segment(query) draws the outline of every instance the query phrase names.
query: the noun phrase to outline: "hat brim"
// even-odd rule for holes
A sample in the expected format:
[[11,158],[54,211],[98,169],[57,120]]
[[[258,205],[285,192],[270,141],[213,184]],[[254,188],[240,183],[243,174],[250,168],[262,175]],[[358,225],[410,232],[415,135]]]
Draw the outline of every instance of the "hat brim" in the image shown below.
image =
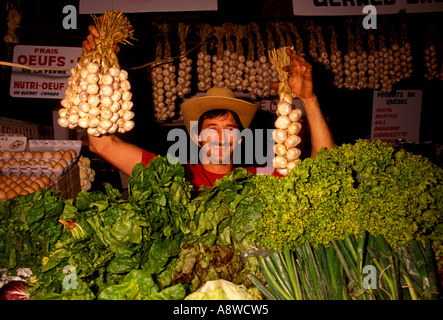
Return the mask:
[[198,122],[201,115],[208,111],[218,109],[226,109],[235,112],[238,116],[244,128],[248,128],[252,121],[258,108],[256,104],[239,99],[220,96],[202,96],[204,97],[195,98],[184,101],[181,105],[181,109],[185,125],[192,139],[193,137],[193,127],[191,127],[191,122],[194,121]]

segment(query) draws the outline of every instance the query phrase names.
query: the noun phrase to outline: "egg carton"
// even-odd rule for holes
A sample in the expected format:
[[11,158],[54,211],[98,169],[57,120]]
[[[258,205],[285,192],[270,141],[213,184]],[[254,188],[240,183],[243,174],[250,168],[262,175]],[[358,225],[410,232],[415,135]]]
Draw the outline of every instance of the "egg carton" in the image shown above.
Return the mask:
[[[4,158],[4,162],[8,165],[3,164],[1,168],[1,173],[8,176],[17,174],[18,175],[39,175],[37,176],[52,174],[59,176],[63,175],[70,169],[71,169],[77,160],[78,159],[63,159],[67,164],[62,169],[54,168],[38,162],[44,161],[42,162],[46,163],[52,161],[57,164],[61,159],[39,159],[15,158],[17,162],[12,164],[8,164],[8,161],[12,158]],[[22,161],[21,160],[28,162],[34,159],[35,163],[31,164],[23,164],[16,163]]]
[[38,177],[43,176],[50,176],[54,175],[55,177],[59,177],[65,174],[71,168],[68,166],[61,169],[56,169],[42,165],[34,166],[17,166],[13,165],[6,168],[2,168],[1,171],[2,175],[11,176],[20,176],[22,175],[29,176],[33,175]]
[[[46,162],[50,161],[54,161],[57,162],[62,159],[50,158],[13,158],[18,162],[24,161],[27,162],[33,160],[36,162],[38,162],[42,160]],[[64,159],[62,160],[66,161],[68,167],[70,167],[77,161],[78,157],[74,158],[76,159]],[[10,166],[37,166],[39,165],[33,164],[11,164]],[[13,157],[0,157],[0,160],[4,160],[4,163],[8,163],[12,158]]]
[[17,151],[23,151],[26,149],[27,145],[27,138],[22,135],[18,134],[10,134],[0,133],[0,151],[5,151],[7,150],[12,152]]
[[82,140],[28,140],[29,151],[55,151],[60,150],[67,151],[71,149],[76,152],[77,158],[80,154],[82,145]]
[[[74,150],[76,154],[76,157],[69,159],[64,159],[68,165],[67,167],[69,170],[78,159],[80,155],[82,143],[80,140],[29,140],[28,143],[30,152],[40,152],[44,153],[46,151],[57,151],[64,150],[62,151]],[[38,158],[22,157],[14,158],[13,154],[10,156],[5,156],[1,155],[0,160],[6,163],[12,158],[18,161],[24,161],[28,162],[32,160],[36,162],[41,160],[48,161],[53,160],[57,162],[61,159],[51,158]],[[12,164],[11,167],[34,167],[34,165]],[[54,169],[55,173],[61,170]],[[40,167],[40,165],[35,165],[36,167]],[[24,155],[27,153],[23,151]],[[7,169],[5,172],[9,172]]]

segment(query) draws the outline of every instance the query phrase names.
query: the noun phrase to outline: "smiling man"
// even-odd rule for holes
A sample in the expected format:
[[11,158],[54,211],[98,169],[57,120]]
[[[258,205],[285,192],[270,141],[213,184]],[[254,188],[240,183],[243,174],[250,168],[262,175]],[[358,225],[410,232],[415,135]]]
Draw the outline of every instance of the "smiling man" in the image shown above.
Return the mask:
[[[209,187],[213,185],[215,181],[234,169],[233,157],[235,150],[241,140],[239,133],[244,129],[248,128],[258,108],[255,104],[236,98],[232,90],[225,88],[212,88],[207,91],[205,96],[188,100],[182,103],[182,112],[185,125],[190,137],[201,146],[199,163],[186,163],[185,168],[188,178],[197,190],[203,185]],[[287,49],[291,64],[283,68],[288,74],[290,90],[303,104],[310,130],[311,148],[311,157],[323,147],[330,148],[334,146],[334,141],[326,121],[322,113],[316,96],[313,91],[312,67],[304,58],[297,54],[293,50]],[[96,153],[127,175],[131,175],[133,167],[138,163],[148,164],[156,155],[134,145],[126,142],[115,135],[104,135],[100,137],[88,136],[90,150]],[[82,45],[83,50],[88,51],[95,48],[95,42],[99,35],[98,30],[92,24],[89,28],[90,33]],[[244,168],[253,173],[257,173],[258,169],[252,166]],[[276,175],[281,176],[274,170],[268,170]],[[121,50],[116,46],[115,51]]]
[[[239,128],[241,124],[236,114],[228,110],[216,109],[217,110],[210,111],[202,115],[202,124],[195,135],[195,138],[201,147],[200,158],[201,162],[206,165],[215,165],[221,164],[228,165],[232,163],[234,150],[241,142],[240,132]],[[214,166],[213,171],[220,170]]]
[[[233,91],[226,88],[213,88],[208,90],[205,96],[188,100],[182,103],[181,109],[186,127],[191,137],[201,148],[199,155],[200,163],[193,165],[187,164],[186,169],[187,175],[191,182],[198,188],[203,184],[207,186],[212,186],[217,179],[222,177],[234,169],[234,151],[239,146],[242,139],[240,133],[244,128],[248,128],[257,110],[257,105],[240,99],[235,98]],[[247,170],[256,173],[255,167],[248,167]]]
[[[233,161],[235,149],[241,142],[241,131],[249,127],[258,107],[254,104],[235,97],[233,91],[227,88],[212,88],[202,97],[190,99],[182,103],[182,112],[185,125],[190,137],[201,147],[199,155],[200,162],[196,164],[188,163],[184,166],[188,178],[197,190],[203,185],[209,187],[213,185],[215,181],[235,169]],[[285,67],[289,77],[289,84],[292,91],[302,102],[306,113],[311,135],[311,157],[323,147],[330,148],[334,146],[333,139],[328,126],[322,114],[316,97],[313,92],[311,65],[293,51],[287,50],[291,60],[291,66]],[[91,151],[95,152],[127,175],[131,175],[133,166],[141,161],[145,166],[157,155],[122,140],[114,135],[105,135],[100,137],[89,136],[89,146]],[[252,166],[244,168],[252,173],[257,173],[257,168]],[[273,169],[273,175],[281,176]]]
[[[215,181],[235,169],[233,161],[235,150],[241,141],[241,130],[248,128],[257,110],[257,106],[252,103],[236,98],[232,90],[225,88],[212,88],[207,91],[205,96],[188,100],[182,103],[182,112],[185,125],[190,137],[201,146],[199,163],[186,163],[185,168],[188,178],[197,190],[203,185],[209,187],[213,185]],[[311,157],[323,147],[330,148],[334,146],[334,142],[328,126],[319,106],[317,98],[313,91],[312,66],[303,58],[288,48],[287,52],[292,64],[283,68],[288,73],[289,79],[289,85],[293,94],[301,100],[305,110],[310,130],[311,142]],[[148,164],[156,155],[137,146],[126,142],[115,135],[103,135],[99,137],[88,136],[90,150],[97,154],[127,175],[131,175],[133,167],[138,163]],[[90,34],[83,43],[83,50],[88,51],[95,48],[95,40],[98,36],[98,30],[93,26],[89,27]],[[257,173],[258,169],[252,166],[244,168],[253,173]],[[275,170],[271,170],[275,175],[280,176]],[[116,51],[120,50],[117,46]]]

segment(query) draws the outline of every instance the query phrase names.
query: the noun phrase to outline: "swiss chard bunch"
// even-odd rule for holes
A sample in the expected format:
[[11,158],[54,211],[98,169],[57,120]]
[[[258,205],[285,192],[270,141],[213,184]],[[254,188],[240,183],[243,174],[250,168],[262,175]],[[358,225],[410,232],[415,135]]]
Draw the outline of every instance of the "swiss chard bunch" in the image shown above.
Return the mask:
[[224,279],[239,284],[248,284],[247,274],[251,272],[255,273],[258,269],[258,264],[250,259],[246,260],[242,257],[251,245],[248,237],[254,230],[255,221],[261,218],[262,203],[252,191],[256,186],[250,182],[251,175],[246,169],[239,168],[220,179],[211,187],[205,187],[203,193],[191,200],[187,206],[187,214],[191,219],[188,224],[190,229],[185,235],[185,242],[175,263],[175,267],[172,271],[174,282],[188,283],[191,292],[196,289],[207,280]]
[[136,210],[145,214],[150,229],[150,233],[149,237],[153,239],[160,237],[168,238],[180,232],[184,233],[188,232],[187,220],[191,219],[187,214],[186,207],[191,198],[192,184],[185,178],[184,167],[177,161],[169,161],[167,157],[161,157],[160,156],[151,160],[145,168],[141,163],[136,165],[128,182],[129,201]]
[[[177,223],[180,217],[184,217],[184,209],[190,195],[191,185],[183,177],[183,167],[169,162],[164,158],[158,157],[145,167],[140,164],[136,166],[129,182],[130,190],[129,200],[121,199],[120,192],[110,185],[106,185],[106,192],[80,192],[76,199],[66,200],[63,212],[58,218],[59,225],[65,229],[64,238],[57,242],[55,250],[51,251],[35,274],[36,281],[31,287],[31,299],[95,299],[154,299],[185,297],[185,288],[179,284],[170,287],[172,276],[167,272],[180,251],[183,235],[182,227],[187,227],[186,223]],[[66,266],[72,266],[75,271],[77,288],[75,290],[66,285]]]
[[143,260],[144,267],[151,271],[152,275],[158,275],[158,280],[161,286],[169,285],[173,279],[169,271],[174,261],[174,257],[178,255],[183,241],[183,235],[189,231],[188,225],[190,218],[186,208],[191,198],[192,184],[185,178],[184,167],[177,161],[170,161],[168,157],[159,156],[151,160],[145,168],[141,163],[135,166],[128,182],[129,197],[128,201],[137,212],[145,217],[147,225],[147,231],[144,235],[145,242]]
[[33,193],[23,196],[17,196],[5,202],[0,200],[0,268],[4,268],[12,270],[18,267],[27,267],[32,268],[40,264],[42,258],[54,250],[56,243],[62,234],[62,226],[57,222],[57,218],[63,210],[64,206],[64,200],[59,191],[50,191],[45,189],[41,189]]
[[217,180],[213,186],[209,188],[205,188],[204,192],[190,202],[187,207],[187,213],[191,220],[189,223],[189,232],[186,233],[186,242],[201,241],[212,247],[216,242],[223,245],[229,245],[235,242],[241,242],[247,234],[253,232],[255,221],[261,217],[262,204],[260,200],[252,191],[256,186],[249,181],[251,174],[243,168],[238,169],[229,173],[222,179]]
[[[146,223],[143,216],[138,215],[127,201],[119,199],[120,195],[119,191],[107,184],[106,193],[81,191],[75,200],[71,199],[65,201],[63,211],[56,220],[59,226],[64,230],[63,235],[57,242],[54,249],[43,258],[41,266],[34,271],[35,280],[30,288],[32,299],[80,299],[78,298],[89,299],[95,298],[100,291],[111,284],[118,283],[127,272],[140,267],[141,263],[140,251],[143,247],[143,233],[145,233]],[[67,267],[75,269],[76,281],[75,291],[65,284]]]

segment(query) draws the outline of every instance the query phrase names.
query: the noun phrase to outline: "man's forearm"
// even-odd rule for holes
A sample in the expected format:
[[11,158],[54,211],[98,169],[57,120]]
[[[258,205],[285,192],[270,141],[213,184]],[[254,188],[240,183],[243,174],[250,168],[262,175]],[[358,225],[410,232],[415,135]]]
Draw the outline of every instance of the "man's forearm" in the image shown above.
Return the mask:
[[88,136],[89,142],[89,147],[91,151],[97,154],[117,168],[129,176],[131,175],[134,165],[142,161],[142,149],[132,144],[123,141],[116,136],[112,135],[105,135],[100,137],[96,137]]
[[302,98],[300,99],[304,107],[306,114],[310,130],[311,138],[311,157],[313,157],[317,151],[324,147],[329,149],[335,145],[333,138],[328,125],[322,113],[316,96],[315,95],[309,98]]

